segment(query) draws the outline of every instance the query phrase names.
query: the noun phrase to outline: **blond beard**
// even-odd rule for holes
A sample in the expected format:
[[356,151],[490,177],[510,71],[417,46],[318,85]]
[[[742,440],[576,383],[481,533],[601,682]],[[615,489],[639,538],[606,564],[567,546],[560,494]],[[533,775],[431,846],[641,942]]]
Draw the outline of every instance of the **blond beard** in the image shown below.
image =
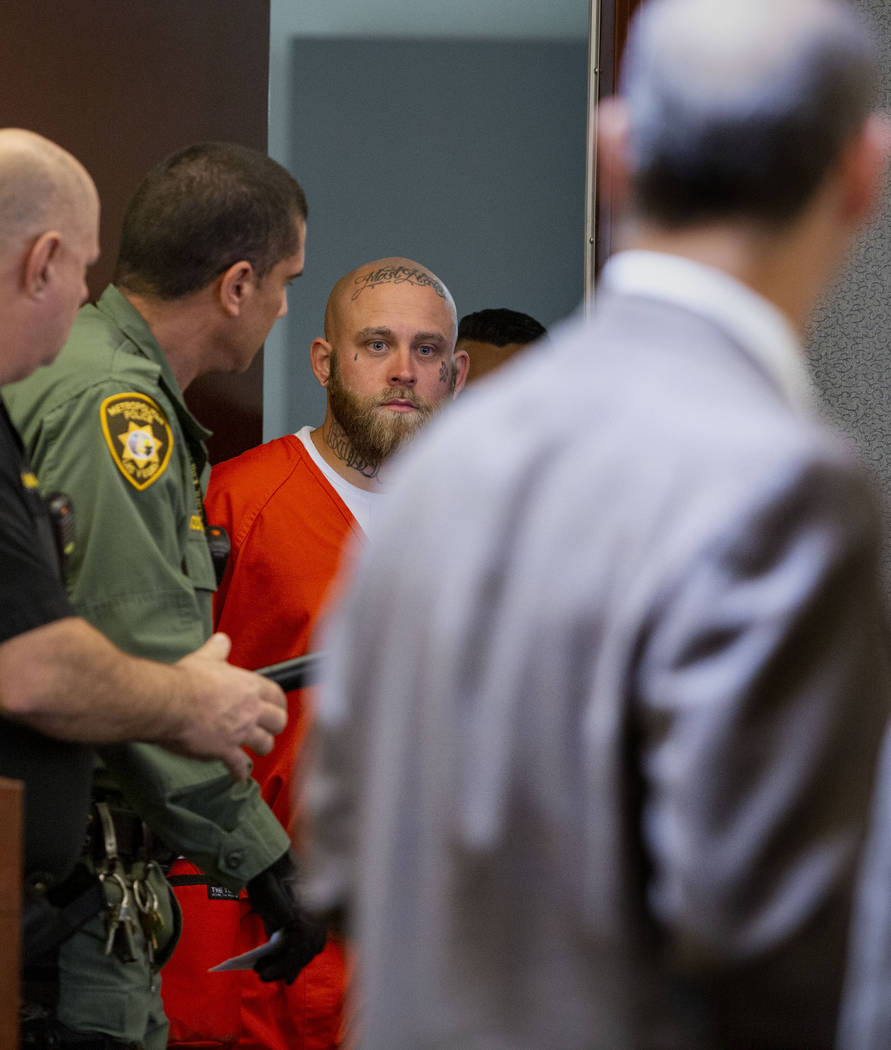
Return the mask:
[[[339,373],[336,351],[331,354],[331,363],[327,391],[331,415],[340,428],[342,440],[349,445],[349,449],[336,449],[337,453],[351,466],[367,476],[374,476],[382,463],[425,425],[434,412],[434,407],[428,400],[418,397],[411,388],[389,387],[372,397],[363,398],[356,395],[343,384]],[[379,411],[379,406],[395,398],[406,401],[415,406],[415,411],[408,413],[391,413]]]

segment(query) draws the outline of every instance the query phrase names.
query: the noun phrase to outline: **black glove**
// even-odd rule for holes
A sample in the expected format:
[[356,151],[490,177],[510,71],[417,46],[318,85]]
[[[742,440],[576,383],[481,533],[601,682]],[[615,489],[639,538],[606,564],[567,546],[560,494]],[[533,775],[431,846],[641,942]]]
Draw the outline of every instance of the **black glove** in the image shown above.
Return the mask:
[[253,969],[264,982],[282,980],[287,984],[292,983],[303,968],[323,949],[326,939],[326,929],[322,924],[310,918],[302,909],[297,899],[296,886],[297,868],[289,852],[247,883],[247,888],[252,908],[262,918],[267,935],[281,930],[280,939],[274,949],[255,963]]

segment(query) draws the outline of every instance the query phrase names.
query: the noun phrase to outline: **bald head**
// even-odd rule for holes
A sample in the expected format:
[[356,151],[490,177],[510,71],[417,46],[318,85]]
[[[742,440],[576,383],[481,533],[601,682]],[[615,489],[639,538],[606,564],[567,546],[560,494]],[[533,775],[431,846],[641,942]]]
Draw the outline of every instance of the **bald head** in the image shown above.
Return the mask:
[[42,136],[26,130],[9,128],[0,130],[0,244],[4,253],[15,251],[25,242],[52,228],[82,230],[96,224],[98,200],[94,184],[86,170],[71,154]]
[[452,318],[454,328],[457,333],[457,314],[452,296],[442,281],[426,267],[409,259],[398,257],[390,257],[366,263],[347,274],[336,283],[329,296],[325,314],[325,339],[333,340],[339,323],[354,304],[360,300],[363,294],[374,289],[403,286],[407,288],[427,289],[440,299]]
[[773,224],[789,221],[803,209],[838,159],[847,143],[861,130],[874,102],[878,69],[874,47],[856,12],[842,0],[652,0],[641,9],[631,32],[624,62],[622,88],[629,119],[629,162],[635,206],[643,216],[673,227],[726,218],[747,218]]
[[721,0],[720,5],[708,0],[650,0],[650,8],[640,20],[637,45],[647,50],[647,61],[655,61],[685,85],[691,97],[698,97],[704,105],[733,105],[734,101],[756,97],[758,89],[783,76],[793,55],[850,30],[851,11],[833,0]]
[[0,290],[5,308],[0,313],[0,383],[22,379],[36,368],[53,360],[63,345],[78,309],[87,296],[86,270],[98,257],[99,200],[94,184],[83,166],[65,150],[35,133],[18,129],[0,129]]

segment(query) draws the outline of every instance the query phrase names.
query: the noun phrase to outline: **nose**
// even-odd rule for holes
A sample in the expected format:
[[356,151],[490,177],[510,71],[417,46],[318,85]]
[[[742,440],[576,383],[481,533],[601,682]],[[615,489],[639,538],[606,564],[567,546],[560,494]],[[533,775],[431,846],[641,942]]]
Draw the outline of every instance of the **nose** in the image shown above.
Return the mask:
[[401,347],[390,356],[390,373],[389,380],[391,386],[413,386],[417,379],[414,360],[410,347]]
[[287,289],[285,288],[282,292],[282,297],[279,311],[277,315],[277,319],[284,317],[288,311]]

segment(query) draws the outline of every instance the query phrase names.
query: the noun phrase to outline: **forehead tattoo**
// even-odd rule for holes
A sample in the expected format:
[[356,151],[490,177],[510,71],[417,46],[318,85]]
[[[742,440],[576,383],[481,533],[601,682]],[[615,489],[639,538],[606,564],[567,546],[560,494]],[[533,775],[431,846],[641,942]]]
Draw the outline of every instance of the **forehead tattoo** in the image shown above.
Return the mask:
[[430,287],[441,299],[446,300],[446,292],[444,286],[428,272],[419,268],[397,265],[378,268],[356,278],[354,282],[355,287],[350,300],[355,301],[365,289],[387,283],[398,284],[407,283],[419,287]]

